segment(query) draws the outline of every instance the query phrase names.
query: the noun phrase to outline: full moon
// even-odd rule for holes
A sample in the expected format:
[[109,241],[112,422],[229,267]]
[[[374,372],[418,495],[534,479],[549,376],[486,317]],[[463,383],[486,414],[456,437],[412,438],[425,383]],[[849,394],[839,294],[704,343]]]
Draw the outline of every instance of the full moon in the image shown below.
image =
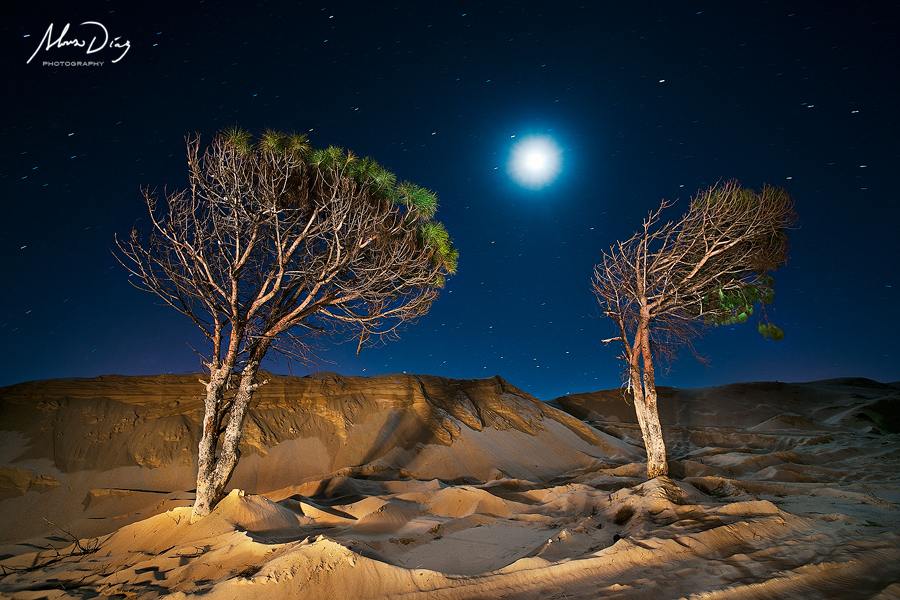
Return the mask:
[[545,136],[531,136],[518,141],[512,148],[508,169],[511,176],[522,186],[533,189],[544,187],[553,181],[559,173],[561,166],[561,150],[552,138]]

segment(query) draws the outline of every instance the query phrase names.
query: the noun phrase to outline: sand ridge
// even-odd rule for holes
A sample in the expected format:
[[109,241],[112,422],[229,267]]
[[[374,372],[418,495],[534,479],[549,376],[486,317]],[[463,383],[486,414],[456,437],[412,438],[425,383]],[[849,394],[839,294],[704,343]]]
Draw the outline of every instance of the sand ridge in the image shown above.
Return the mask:
[[[432,379],[424,384],[431,405],[441,408],[455,433],[446,444],[439,436],[412,448],[390,447],[372,454],[373,460],[254,493],[236,489],[208,517],[191,526],[187,506],[166,506],[167,496],[149,507],[136,502],[128,513],[129,493],[110,491],[87,496],[83,511],[108,528],[71,546],[59,531],[27,542],[55,546],[51,551],[10,544],[15,555],[1,561],[0,592],[14,598],[75,597],[98,594],[127,597],[282,598],[674,598],[892,598],[900,586],[900,439],[890,429],[897,388],[850,380],[809,384],[758,384],[668,393],[676,418],[666,432],[672,451],[672,477],[643,481],[640,449],[625,413],[604,412],[612,392],[579,398],[579,409],[592,411],[578,429],[517,393],[510,399],[509,384],[487,381],[474,387]],[[347,400],[347,440],[384,441],[364,424],[381,391]],[[253,456],[255,469],[279,469],[287,462],[279,453],[300,452],[297,440],[287,439]],[[55,470],[62,486],[103,476],[103,472]],[[41,491],[19,483],[26,491],[3,502],[46,499],[57,487]],[[316,440],[325,453],[339,453],[344,446],[334,443],[320,429]],[[8,460],[7,467],[40,471],[34,459]],[[403,416],[389,411],[380,417],[403,431]],[[505,416],[512,409],[527,401],[517,419]],[[397,409],[403,413],[418,411],[414,401]],[[185,489],[179,501],[186,505],[190,495]],[[468,405],[456,393],[465,388]],[[76,516],[69,525],[91,520]],[[128,469],[167,470],[131,465]],[[423,380],[408,379],[408,388]]]
[[[542,480],[601,461],[636,460],[641,451],[613,436],[599,432],[564,412],[546,405],[498,377],[468,381],[404,375],[363,378],[325,374],[312,377],[269,376],[249,414],[240,462],[231,485],[255,493],[285,493],[312,480],[358,474],[368,477],[483,481],[508,476]],[[42,519],[52,515],[54,521],[81,536],[103,534],[123,525],[191,501],[195,478],[195,455],[201,415],[200,384],[196,375],[145,377],[107,377],[27,383],[0,389],[0,535],[0,544],[26,540],[40,544],[40,538],[51,532]],[[20,551],[7,546],[0,554]]]

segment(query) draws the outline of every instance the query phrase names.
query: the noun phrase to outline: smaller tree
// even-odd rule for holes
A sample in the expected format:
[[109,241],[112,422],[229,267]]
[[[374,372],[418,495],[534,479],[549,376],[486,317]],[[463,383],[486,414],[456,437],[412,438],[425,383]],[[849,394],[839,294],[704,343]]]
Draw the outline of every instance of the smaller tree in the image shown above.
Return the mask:
[[625,388],[632,398],[647,453],[647,477],[651,478],[668,474],[665,445],[658,414],[655,365],[660,358],[672,358],[678,347],[690,343],[704,327],[747,322],[758,306],[764,315],[758,326],[759,333],[769,339],[782,339],[783,331],[767,320],[764,307],[774,299],[772,272],[785,263],[787,255],[787,232],[795,219],[792,198],[782,189],[766,186],[759,192],[741,187],[735,180],[708,187],[691,199],[687,212],[677,220],[663,222],[662,215],[672,204],[665,201],[644,220],[642,229],[626,240],[611,246],[594,270],[593,291],[605,315],[614,321],[618,335],[601,341],[606,344],[620,341],[625,369]]
[[237,129],[216,135],[205,150],[197,137],[187,139],[188,188],[165,194],[162,203],[151,190],[143,191],[151,226],[143,237],[136,228],[127,239],[117,239],[118,257],[131,274],[133,283],[189,318],[210,342],[204,364],[208,372],[199,453],[194,517],[206,515],[222,497],[237,463],[244,421],[257,386],[260,365],[270,349],[303,359],[308,356],[310,335],[345,330],[356,337],[359,349],[367,341],[392,335],[400,325],[427,313],[447,275],[455,273],[458,255],[444,226],[433,219],[438,206],[435,193],[411,183],[398,183],[395,176],[372,160],[335,147],[312,149],[304,136],[269,131],[255,142],[248,133]]

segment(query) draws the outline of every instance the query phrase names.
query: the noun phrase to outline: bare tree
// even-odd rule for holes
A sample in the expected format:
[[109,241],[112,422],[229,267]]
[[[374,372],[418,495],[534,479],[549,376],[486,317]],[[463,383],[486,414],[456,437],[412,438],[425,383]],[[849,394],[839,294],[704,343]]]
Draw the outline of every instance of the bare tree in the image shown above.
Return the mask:
[[143,191],[151,225],[145,237],[135,228],[128,239],[117,239],[118,257],[137,287],[152,293],[193,322],[211,343],[203,362],[208,372],[199,455],[194,518],[208,514],[221,497],[238,461],[243,424],[259,380],[260,365],[270,348],[300,360],[309,357],[310,335],[345,331],[358,339],[358,349],[367,342],[393,335],[399,325],[427,313],[447,275],[455,272],[458,255],[444,226],[433,220],[438,200],[432,192],[410,183],[397,183],[395,176],[370,159],[361,159],[339,148],[312,150],[304,136],[267,131],[256,143],[245,131],[235,129],[218,134],[204,150],[198,137],[187,138],[188,188],[165,194],[161,202],[149,188]]
[[[626,240],[612,245],[594,271],[593,290],[604,312],[616,325],[617,335],[602,342],[620,342],[623,350],[620,357],[625,363],[625,389],[631,395],[647,452],[647,474],[649,478],[668,474],[666,451],[657,409],[657,396],[654,364],[661,358],[671,358],[679,346],[687,344],[706,326],[746,322],[757,305],[763,307],[773,299],[773,280],[770,274],[787,260],[787,231],[795,219],[792,199],[784,190],[767,186],[758,192],[743,188],[735,181],[728,181],[703,190],[691,200],[687,212],[677,220],[663,221],[663,212],[672,205],[665,201],[644,220],[642,229]],[[779,328],[763,319],[757,328],[767,338],[780,339],[783,335]]]

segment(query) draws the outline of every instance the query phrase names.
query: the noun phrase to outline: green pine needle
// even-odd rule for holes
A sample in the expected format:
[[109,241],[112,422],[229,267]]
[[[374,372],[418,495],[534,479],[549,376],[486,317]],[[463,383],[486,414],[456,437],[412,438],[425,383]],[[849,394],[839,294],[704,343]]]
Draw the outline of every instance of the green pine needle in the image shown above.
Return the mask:
[[425,188],[409,182],[403,182],[398,187],[400,201],[411,210],[415,210],[418,214],[426,219],[431,219],[436,214],[438,207],[438,202],[436,194]]
[[252,147],[252,135],[247,131],[237,127],[233,127],[223,131],[221,135],[225,142],[232,146],[242,154],[249,152]]
[[260,138],[259,145],[263,150],[275,153],[281,153],[285,151],[287,136],[283,133],[272,130],[266,130]]
[[286,150],[301,156],[307,156],[311,149],[307,135],[294,133],[286,136],[285,142]]
[[779,327],[771,323],[760,323],[757,328],[759,333],[765,338],[775,341],[781,341],[784,337],[784,331]]
[[410,182],[398,183],[396,175],[369,157],[360,158],[351,151],[335,146],[319,149],[312,148],[305,134],[287,133],[270,129],[265,131],[254,145],[252,136],[248,131],[235,127],[223,131],[219,134],[223,140],[243,154],[250,152],[287,153],[301,157],[308,166],[323,171],[330,171],[332,176],[352,178],[359,185],[368,188],[371,192],[402,206],[411,213],[419,224],[421,237],[424,245],[433,250],[434,264],[442,269],[434,282],[436,286],[443,287],[447,275],[456,274],[460,252],[454,247],[444,224],[432,220],[437,212],[439,204],[437,195],[428,189]]
[[423,224],[421,228],[421,232],[424,243],[435,251],[435,260],[450,274],[454,274],[457,270],[459,253],[453,246],[449,234],[443,224],[434,221],[430,221]]

